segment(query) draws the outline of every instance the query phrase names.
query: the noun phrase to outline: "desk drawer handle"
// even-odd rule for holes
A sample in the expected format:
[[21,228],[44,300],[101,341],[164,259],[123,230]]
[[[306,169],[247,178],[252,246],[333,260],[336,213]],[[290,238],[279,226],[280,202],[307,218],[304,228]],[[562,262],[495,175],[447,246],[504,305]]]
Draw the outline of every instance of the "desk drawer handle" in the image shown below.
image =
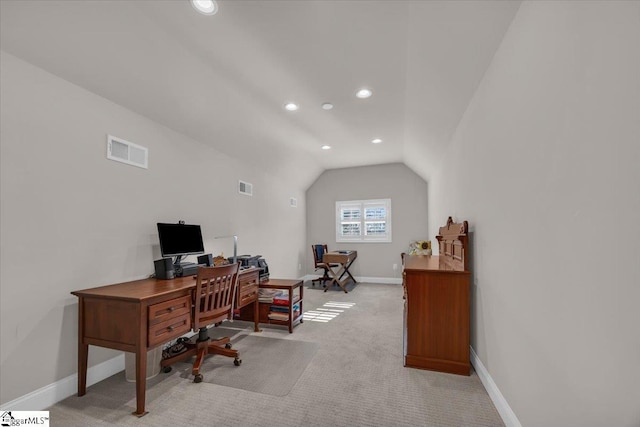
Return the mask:
[[169,313],[170,312],[173,312],[174,311],[174,307],[172,306],[168,308]]
[[172,326],[168,326],[167,329],[170,333],[171,332],[174,330],[174,327]]

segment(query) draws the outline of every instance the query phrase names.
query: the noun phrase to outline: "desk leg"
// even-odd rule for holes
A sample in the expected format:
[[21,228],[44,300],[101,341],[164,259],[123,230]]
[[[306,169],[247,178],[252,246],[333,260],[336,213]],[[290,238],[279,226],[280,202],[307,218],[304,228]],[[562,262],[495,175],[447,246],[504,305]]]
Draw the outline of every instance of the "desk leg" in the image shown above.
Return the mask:
[[329,270],[333,279],[330,285],[325,288],[324,292],[326,292],[329,288],[331,286],[335,283],[339,285],[342,290],[346,293],[348,293],[345,287],[343,282],[341,282],[339,278],[343,275],[345,270],[345,266],[344,264],[340,264],[340,266],[337,272],[333,272],[335,271],[330,267],[329,266]]
[[139,304],[139,319],[140,323],[137,325],[138,329],[136,351],[136,411],[132,414],[138,417],[142,417],[148,413],[145,410],[146,388],[147,356],[147,307],[143,304]]
[[132,414],[138,417],[142,417],[148,413],[145,409],[146,389],[147,355],[144,347],[136,352],[136,411]]
[[84,298],[79,298],[78,309],[79,314],[78,323],[78,396],[82,396],[86,394],[86,381],[87,375],[88,353],[88,345],[84,343]]
[[354,282],[352,283],[357,283],[355,279],[351,274],[349,270],[350,267],[355,260],[354,258],[353,260],[349,261],[345,266],[345,268],[342,274],[340,275],[339,280],[342,280],[342,277],[346,274],[347,274],[349,278]]
[[355,279],[351,274],[349,270],[349,268],[355,259],[354,259],[347,264],[345,268],[345,272],[348,276],[352,280],[354,284],[357,283]]
[[254,321],[254,332],[261,332],[261,330],[259,327],[259,301],[257,298],[256,300],[253,304],[254,308],[254,315],[253,313]]
[[327,292],[334,283],[338,284],[338,278],[333,269],[334,268],[330,266],[332,265],[328,265],[327,270],[328,271],[330,276],[331,276],[331,280],[329,284],[325,286],[324,292]]

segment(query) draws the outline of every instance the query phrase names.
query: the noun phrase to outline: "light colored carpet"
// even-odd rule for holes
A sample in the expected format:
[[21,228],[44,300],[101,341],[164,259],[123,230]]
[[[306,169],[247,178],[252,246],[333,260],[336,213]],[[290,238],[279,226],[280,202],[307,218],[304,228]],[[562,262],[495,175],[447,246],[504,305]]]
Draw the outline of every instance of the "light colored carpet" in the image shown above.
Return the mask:
[[[232,358],[219,357],[208,357],[201,369],[205,382],[249,391],[277,396],[284,396],[288,395],[316,353],[318,347],[317,343],[247,335],[240,335],[232,340],[233,348],[239,350],[242,363],[239,367],[234,366]],[[185,362],[174,364],[173,368],[180,372],[181,377],[193,380],[192,369],[192,364]]]
[[[148,381],[146,405],[149,414],[139,419],[131,415],[135,408],[135,385],[126,381],[124,371],[90,387],[84,397],[72,396],[49,408],[52,426],[120,426],[153,427],[161,425],[198,426],[266,426],[283,427],[314,426],[383,426],[492,427],[504,425],[475,372],[469,377],[403,367],[402,343],[403,339],[402,325],[403,311],[402,287],[398,285],[359,283],[350,293],[326,292],[305,282],[303,309],[309,316],[289,334],[285,327],[262,325],[263,332],[254,334],[252,322],[237,322],[223,324],[239,333],[253,336],[309,342],[317,345],[317,350],[288,395],[282,397],[204,382],[195,385],[190,378],[183,378],[178,371],[160,375]],[[251,348],[243,350],[243,365],[236,369],[245,369]],[[219,358],[230,364],[228,357],[212,356],[204,364]]]

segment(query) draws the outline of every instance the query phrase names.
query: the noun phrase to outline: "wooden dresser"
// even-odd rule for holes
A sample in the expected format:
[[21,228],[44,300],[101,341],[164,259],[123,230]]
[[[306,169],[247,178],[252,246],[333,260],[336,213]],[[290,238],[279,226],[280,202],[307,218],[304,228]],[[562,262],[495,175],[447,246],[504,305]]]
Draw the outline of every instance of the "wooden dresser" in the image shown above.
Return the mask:
[[404,366],[464,375],[470,375],[470,273],[467,263],[467,222],[455,224],[450,217],[446,226],[441,227],[438,237],[440,256],[410,255],[404,256],[403,281],[405,298],[404,321]]

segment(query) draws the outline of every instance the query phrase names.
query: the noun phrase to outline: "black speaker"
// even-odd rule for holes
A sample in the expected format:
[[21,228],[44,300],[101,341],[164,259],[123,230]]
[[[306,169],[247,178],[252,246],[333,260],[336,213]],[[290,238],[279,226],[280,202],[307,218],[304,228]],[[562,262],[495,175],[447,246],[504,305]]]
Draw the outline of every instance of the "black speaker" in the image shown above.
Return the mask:
[[157,279],[174,279],[175,275],[174,270],[173,263],[171,258],[164,258],[154,261],[155,269],[155,275]]
[[212,254],[206,254],[197,257],[198,265],[204,265],[208,267],[213,266],[213,258]]

